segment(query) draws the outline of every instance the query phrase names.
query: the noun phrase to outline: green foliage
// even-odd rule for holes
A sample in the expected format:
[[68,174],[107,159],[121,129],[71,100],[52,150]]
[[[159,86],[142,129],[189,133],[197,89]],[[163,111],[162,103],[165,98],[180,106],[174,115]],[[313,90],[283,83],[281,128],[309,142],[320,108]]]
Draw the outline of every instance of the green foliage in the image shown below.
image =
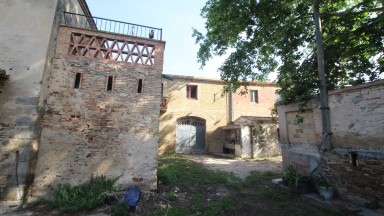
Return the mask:
[[204,215],[211,216],[224,215],[224,213],[227,213],[236,211],[237,207],[236,203],[231,199],[227,197],[223,197],[222,199],[216,202],[214,202],[208,207],[204,213]]
[[112,206],[111,211],[111,215],[114,216],[124,216],[128,215],[129,209],[129,205],[127,203],[123,202],[118,202]]
[[91,209],[103,203],[105,197],[108,193],[113,191],[113,186],[117,179],[110,179],[103,176],[98,176],[93,178],[88,182],[84,184],[79,185],[72,187],[69,185],[65,185],[59,186],[55,192],[54,196],[48,199],[47,203],[50,207],[58,209],[63,212],[74,212],[78,211]]
[[316,175],[313,175],[312,178],[314,181],[315,185],[321,187],[325,187],[328,191],[328,187],[329,188],[333,187],[333,184],[324,176],[320,174]]
[[263,172],[257,171],[252,171],[249,176],[247,176],[244,182],[245,185],[248,186],[253,184],[257,182],[274,179],[274,178],[278,178],[282,175],[281,174],[272,172],[270,171]]
[[295,185],[297,185],[299,181],[309,180],[310,178],[309,176],[305,176],[300,173],[296,168],[292,166],[289,166],[284,170],[283,175],[283,179],[288,183],[295,183]]
[[279,202],[284,202],[290,200],[294,195],[289,191],[281,188],[275,187],[265,187],[261,189],[261,194],[262,192],[263,197],[274,200],[274,201]]
[[168,200],[172,201],[176,199],[176,190],[177,189],[173,188],[165,194]]
[[182,208],[173,206],[171,206],[166,209],[160,209],[149,215],[152,216],[165,216],[163,215],[172,216],[183,216],[188,215],[186,210]]
[[[199,187],[203,185],[214,183],[223,183],[229,186],[237,188],[241,186],[241,179],[237,177],[232,173],[229,173],[221,171],[210,171],[202,167],[202,165],[183,159],[179,156],[175,155],[168,155],[159,157],[158,174],[158,178],[159,184],[168,185],[175,185],[179,182],[195,187]],[[200,177],[204,176],[204,178]]]
[[[302,107],[318,92],[319,82],[317,70],[316,43],[314,28],[312,1],[301,0],[272,1],[268,0],[208,0],[201,12],[202,17],[206,19],[206,31],[205,35],[194,28],[193,35],[200,47],[197,55],[202,67],[215,55],[221,56],[228,52],[232,52],[219,69],[222,78],[228,85],[225,91],[234,91],[241,85],[247,85],[249,81],[264,81],[268,73],[276,71],[278,75],[277,83],[280,87],[281,103],[300,102]],[[346,0],[325,0],[320,2],[320,9],[323,31],[326,81],[329,91],[346,86],[379,79],[384,70],[384,48],[383,44],[384,26],[383,4],[379,1],[373,0],[356,1]],[[233,88],[228,88],[231,83]]]

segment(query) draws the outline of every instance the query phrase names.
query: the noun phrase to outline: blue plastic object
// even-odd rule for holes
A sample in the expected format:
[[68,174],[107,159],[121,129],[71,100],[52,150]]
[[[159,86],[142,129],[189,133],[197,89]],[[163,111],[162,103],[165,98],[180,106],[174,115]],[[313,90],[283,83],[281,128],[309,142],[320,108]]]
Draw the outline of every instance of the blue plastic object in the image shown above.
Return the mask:
[[136,207],[139,201],[141,191],[140,188],[136,187],[129,187],[124,195],[123,199],[123,203],[124,202],[128,204],[131,210],[135,210]]

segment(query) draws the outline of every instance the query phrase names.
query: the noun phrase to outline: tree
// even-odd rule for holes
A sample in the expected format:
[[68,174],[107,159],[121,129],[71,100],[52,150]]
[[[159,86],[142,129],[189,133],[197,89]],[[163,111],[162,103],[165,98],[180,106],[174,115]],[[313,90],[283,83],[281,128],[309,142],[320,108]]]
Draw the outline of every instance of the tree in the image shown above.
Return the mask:
[[[226,91],[234,90],[243,85],[247,85],[249,81],[262,81],[266,79],[266,75],[274,71],[278,73],[277,83],[280,87],[281,103],[286,104],[292,102],[306,102],[318,92],[319,82],[317,71],[316,42],[312,5],[312,1],[304,0],[287,0],[283,1],[269,0],[209,0],[201,11],[202,17],[206,19],[206,31],[205,35],[194,28],[193,35],[200,46],[198,53],[198,60],[203,67],[209,59],[215,55],[223,56],[226,52],[232,52],[219,69],[222,78],[227,84]],[[384,10],[383,3],[376,0],[325,0],[320,2],[320,9],[323,31],[326,81],[328,90],[333,90],[348,85],[353,85],[369,81],[377,80],[384,71]]]

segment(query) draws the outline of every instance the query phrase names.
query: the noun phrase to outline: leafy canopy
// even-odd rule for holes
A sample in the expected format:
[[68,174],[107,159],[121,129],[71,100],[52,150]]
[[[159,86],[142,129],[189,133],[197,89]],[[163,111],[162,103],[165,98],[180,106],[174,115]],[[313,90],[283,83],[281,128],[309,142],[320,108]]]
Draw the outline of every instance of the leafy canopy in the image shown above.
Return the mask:
[[[269,73],[276,71],[278,75],[277,84],[281,87],[280,94],[282,104],[307,101],[318,92],[319,81],[317,69],[315,27],[314,27],[312,1],[306,0],[209,0],[201,11],[202,17],[206,19],[206,31],[205,35],[194,28],[193,35],[200,46],[198,53],[198,60],[202,68],[210,58],[216,55],[221,56],[230,51],[230,54],[219,69],[222,79],[228,84],[225,90],[229,92],[231,83],[234,90],[243,85],[247,85],[249,81],[264,81]],[[322,21],[327,88],[331,90],[348,85],[353,85],[378,79],[384,70],[384,49],[383,45],[384,37],[384,1],[380,2],[376,0],[325,0],[320,2],[320,16]]]

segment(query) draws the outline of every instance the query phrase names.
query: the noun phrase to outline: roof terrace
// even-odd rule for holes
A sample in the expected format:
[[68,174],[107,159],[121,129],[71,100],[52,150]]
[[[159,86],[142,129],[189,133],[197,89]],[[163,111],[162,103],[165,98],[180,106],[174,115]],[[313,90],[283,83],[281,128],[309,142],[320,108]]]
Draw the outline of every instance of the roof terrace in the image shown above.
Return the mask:
[[162,40],[162,29],[153,27],[124,22],[108,19],[98,17],[90,16],[68,12],[64,12],[64,24],[74,27],[81,28],[96,30],[110,33],[126,35],[147,38],[158,40]]

